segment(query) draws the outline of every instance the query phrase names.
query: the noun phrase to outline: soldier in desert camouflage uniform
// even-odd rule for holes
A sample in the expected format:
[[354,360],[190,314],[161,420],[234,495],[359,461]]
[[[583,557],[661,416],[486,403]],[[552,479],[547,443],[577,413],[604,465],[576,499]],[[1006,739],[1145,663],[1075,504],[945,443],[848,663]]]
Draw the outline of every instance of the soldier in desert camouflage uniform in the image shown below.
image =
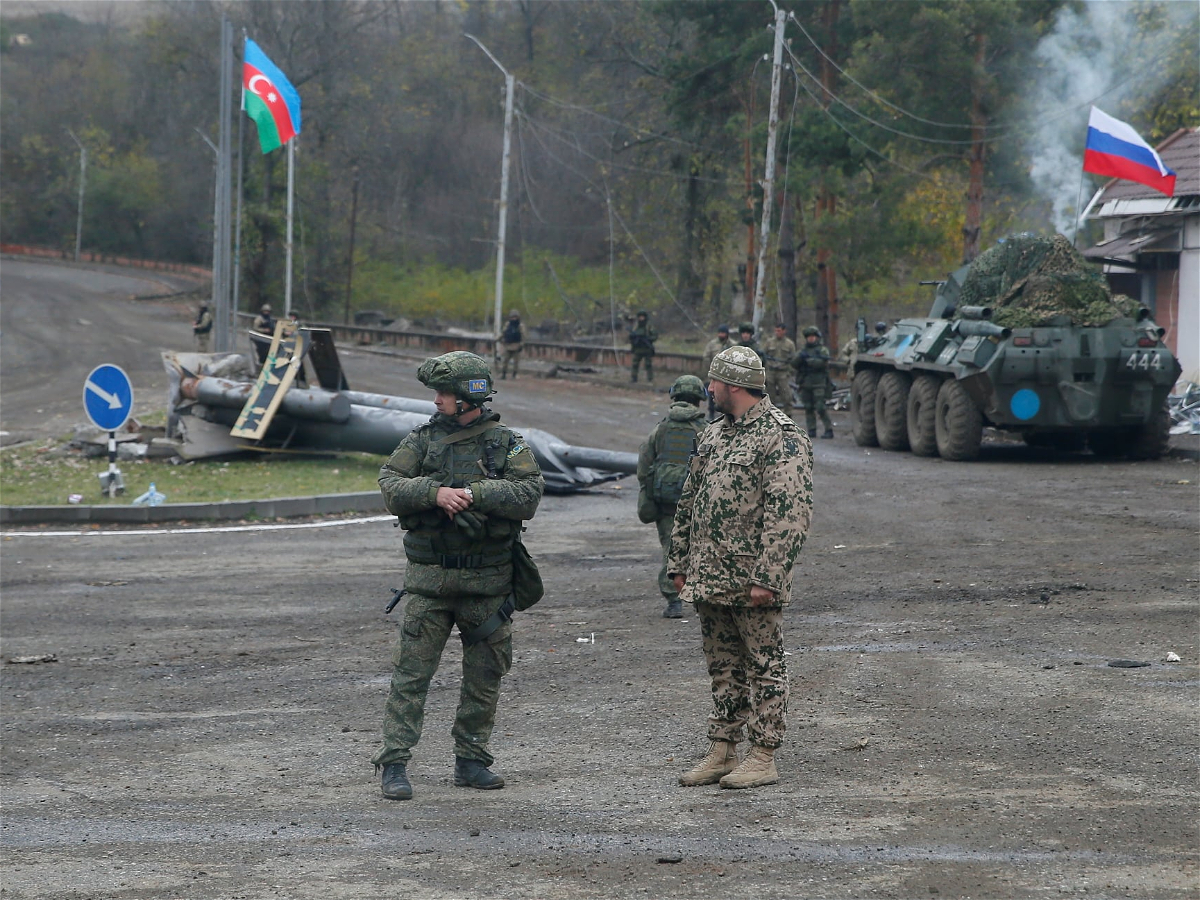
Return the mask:
[[785,326],[778,322],[774,327],[772,335],[765,338],[761,345],[766,371],[766,390],[774,405],[790,417],[792,413],[791,362],[796,352],[796,345],[786,334]]
[[[782,743],[789,690],[782,636],[783,606],[790,600],[793,566],[810,526],[812,502],[812,445],[807,435],[763,395],[764,371],[758,356],[748,348],[734,347],[720,353],[711,365],[709,390],[724,416],[702,433],[677,510],[667,565],[684,602],[694,602],[701,625],[703,646],[711,681],[713,708],[708,724],[709,752],[698,765],[679,777],[686,787],[719,782],[722,788],[746,788],[778,782],[773,752]],[[736,747],[747,735],[752,746],[739,764]]]
[[455,750],[454,785],[484,789],[503,788],[505,779],[489,770],[494,760],[488,750],[501,684],[511,665],[512,553],[523,520],[533,517],[545,487],[539,467],[522,436],[499,423],[499,416],[482,404],[493,391],[490,370],[483,359],[469,352],[455,351],[427,360],[417,371],[422,383],[435,390],[436,415],[405,437],[381,470],[379,482],[386,505],[404,529],[406,607],[384,721],[383,743],[371,761],[382,770],[383,796],[404,801],[413,795],[406,768],[422,731],[426,695],[451,629],[457,624],[463,647],[461,690],[453,731]]

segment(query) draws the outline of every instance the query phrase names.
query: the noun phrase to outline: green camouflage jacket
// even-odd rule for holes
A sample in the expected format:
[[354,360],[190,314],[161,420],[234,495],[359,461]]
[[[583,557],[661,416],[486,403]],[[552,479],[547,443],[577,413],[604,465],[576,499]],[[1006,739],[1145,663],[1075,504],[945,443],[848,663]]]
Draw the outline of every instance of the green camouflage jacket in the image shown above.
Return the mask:
[[685,429],[697,435],[706,428],[705,413],[696,404],[684,401],[672,402],[667,416],[657,424],[640,447],[637,471],[639,486],[639,510],[644,512],[643,521],[647,523],[661,517],[674,514],[674,504],[664,507],[654,500],[652,486],[656,462],[664,451],[664,439],[669,428]]
[[[405,437],[382,468],[378,482],[388,510],[398,517],[406,531],[404,543],[407,560],[405,588],[430,596],[471,594],[490,596],[506,592],[511,582],[511,544],[520,532],[521,522],[534,516],[545,486],[537,461],[521,435],[499,423],[500,416],[485,407],[483,415],[466,427],[439,413]],[[481,521],[454,523],[436,503],[437,489],[441,487],[470,487],[475,498],[469,508]],[[486,423],[495,423],[494,427],[461,440],[446,440]]]
[[636,325],[630,329],[628,337],[630,342],[632,355],[637,356],[655,356],[655,350],[654,343],[658,340],[657,328],[647,322],[643,325]]
[[702,434],[678,508],[667,563],[667,572],[687,576],[681,599],[733,606],[749,606],[749,589],[756,584],[775,592],[778,605],[790,601],[793,566],[810,527],[812,504],[812,445],[805,432],[764,397],[736,421],[727,415],[711,424]]
[[824,387],[828,379],[828,371],[830,356],[828,349],[819,342],[813,346],[809,346],[806,341],[799,349],[792,362],[797,374],[797,383],[800,388],[807,388]]

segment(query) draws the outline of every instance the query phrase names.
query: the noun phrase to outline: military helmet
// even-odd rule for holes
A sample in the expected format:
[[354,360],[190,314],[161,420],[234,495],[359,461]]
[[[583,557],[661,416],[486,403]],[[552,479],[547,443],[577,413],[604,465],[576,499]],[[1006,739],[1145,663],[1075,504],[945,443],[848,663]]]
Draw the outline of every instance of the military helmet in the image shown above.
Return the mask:
[[465,351],[453,351],[427,360],[419,367],[417,374],[421,383],[432,389],[453,394],[464,402],[479,405],[494,393],[492,377],[488,364],[481,356]]
[[882,334],[887,330],[888,326],[885,321],[877,321],[874,327],[876,332]]
[[271,312],[271,306],[269,303],[265,303],[260,307],[260,312],[264,314]]
[[803,331],[803,336],[806,337],[815,336],[819,338],[821,334],[820,330],[814,326],[808,326]]
[[508,317],[511,320],[515,320],[519,319],[519,313],[516,311],[511,311]]
[[709,370],[708,377],[726,384],[761,390],[765,389],[765,371],[760,357],[752,349],[741,346],[735,346],[723,350],[714,357]]
[[754,334],[755,328],[752,322],[742,322],[739,326],[739,333],[750,332],[748,333]]
[[684,375],[677,378],[670,389],[669,395],[672,400],[688,401],[698,403],[705,399],[707,395],[702,381],[694,375]]

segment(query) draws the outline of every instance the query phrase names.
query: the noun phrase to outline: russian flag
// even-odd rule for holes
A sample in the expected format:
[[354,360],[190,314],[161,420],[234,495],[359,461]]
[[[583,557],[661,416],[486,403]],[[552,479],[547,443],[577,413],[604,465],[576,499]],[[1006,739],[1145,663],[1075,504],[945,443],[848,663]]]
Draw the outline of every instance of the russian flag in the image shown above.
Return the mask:
[[1132,127],[1092,107],[1089,120],[1083,167],[1084,171],[1138,182],[1163,193],[1168,197],[1173,196],[1177,174],[1165,166],[1158,154],[1138,134]]

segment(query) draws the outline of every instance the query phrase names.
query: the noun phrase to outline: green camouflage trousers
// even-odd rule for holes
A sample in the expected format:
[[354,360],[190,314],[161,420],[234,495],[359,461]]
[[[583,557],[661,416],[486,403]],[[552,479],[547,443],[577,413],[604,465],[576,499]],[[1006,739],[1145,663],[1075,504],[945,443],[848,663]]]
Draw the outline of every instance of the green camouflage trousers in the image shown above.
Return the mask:
[[662,550],[663,559],[658,578],[659,587],[663,597],[670,601],[679,600],[679,594],[667,572],[667,559],[674,522],[673,505],[672,508],[672,515],[657,519],[656,524]]
[[644,365],[647,378],[648,381],[653,382],[654,378],[653,371],[653,355],[645,354],[640,356],[637,352],[633,352],[631,360],[631,381],[636,382],[638,378],[639,365]]
[[[467,631],[483,622],[501,606],[506,596],[435,598],[409,593],[400,637],[393,654],[394,670],[385,711],[382,745],[371,760],[377,766],[408,762],[422,732],[427,692],[454,624]],[[502,678],[510,669],[512,660],[511,623],[505,623],[486,639],[464,649],[460,695],[452,732],[456,757],[477,760],[490,767],[494,760],[487,747],[493,729]]]
[[812,438],[816,436],[817,416],[819,415],[822,424],[826,430],[832,430],[832,423],[825,404],[828,398],[827,385],[812,387],[801,387],[800,396],[805,409],[806,430]]
[[768,369],[766,373],[766,390],[771,400],[772,404],[789,416],[791,415],[793,406],[792,399],[792,389],[790,383],[790,373],[788,369]]
[[713,711],[709,718],[708,739],[738,743],[744,739],[744,726],[753,745],[774,749],[781,745],[786,726],[786,715],[789,692],[782,633],[783,607],[734,607],[697,601],[695,605],[701,624],[703,648],[711,681]]

